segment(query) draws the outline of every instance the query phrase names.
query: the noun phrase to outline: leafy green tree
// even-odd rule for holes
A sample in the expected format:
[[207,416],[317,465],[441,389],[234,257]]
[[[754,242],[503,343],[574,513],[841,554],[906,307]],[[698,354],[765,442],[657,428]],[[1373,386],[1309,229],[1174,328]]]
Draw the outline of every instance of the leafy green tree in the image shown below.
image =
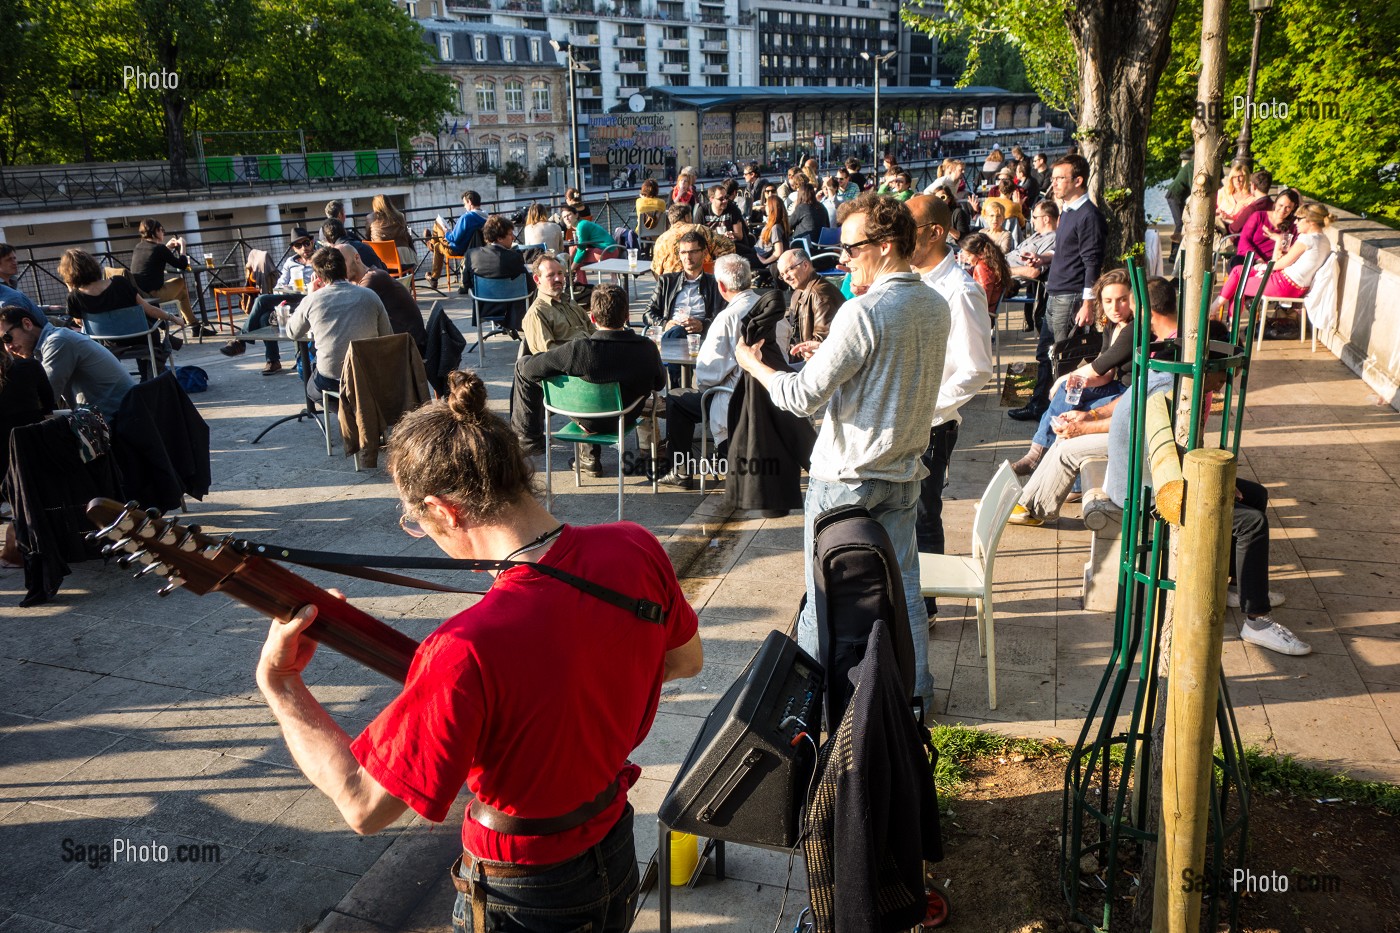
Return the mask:
[[[1385,171],[1386,164],[1400,161],[1400,60],[1394,38],[1400,34],[1400,5],[1338,7],[1318,0],[1281,0],[1264,18],[1255,102],[1286,102],[1289,116],[1273,115],[1252,121],[1252,150],[1256,165],[1270,170],[1278,182],[1298,187],[1308,195],[1354,210],[1400,221],[1400,179]],[[1150,177],[1157,181],[1175,172],[1177,152],[1190,146],[1190,120],[1195,108],[1195,87],[1199,69],[1199,38],[1201,25],[1201,0],[1181,0],[1173,31],[1173,49],[1153,119],[1149,143]],[[1223,114],[1227,139],[1219,156],[1223,162],[1233,158],[1242,116],[1234,107],[1234,98],[1245,96],[1253,20],[1245,4],[1232,4],[1229,40],[1230,56]]]
[[1089,193],[1108,218],[1110,255],[1120,255],[1143,238],[1144,147],[1160,76],[1166,66],[1171,24],[1178,0],[946,0],[943,18],[908,10],[901,14],[911,27],[929,31],[940,38],[962,38],[970,49],[962,80],[965,84],[975,75],[982,56],[998,39],[1010,45],[1024,62],[1027,79],[1048,106],[1068,112],[1079,128],[1075,135],[1090,166]]
[[[901,11],[902,20],[912,28],[928,32],[939,39],[941,56],[946,48],[962,55],[960,86],[987,84],[1016,89],[991,79],[1022,74],[1029,90],[1034,89],[1049,108],[1072,113],[1077,111],[1078,64],[1065,19],[1068,6],[1063,0],[946,0],[942,17],[926,11],[924,0],[914,0]],[[1020,58],[1020,67],[1010,63],[1011,58]]]
[[[229,141],[211,143],[216,151],[261,152],[295,151],[301,128],[311,149],[377,148],[433,127],[451,102],[451,82],[425,68],[433,60],[418,26],[387,0],[89,0],[0,0],[0,18],[21,26],[0,62],[0,165],[167,158],[174,176],[180,177],[195,134],[231,133]],[[177,83],[150,88],[123,81],[123,68],[178,75]]]

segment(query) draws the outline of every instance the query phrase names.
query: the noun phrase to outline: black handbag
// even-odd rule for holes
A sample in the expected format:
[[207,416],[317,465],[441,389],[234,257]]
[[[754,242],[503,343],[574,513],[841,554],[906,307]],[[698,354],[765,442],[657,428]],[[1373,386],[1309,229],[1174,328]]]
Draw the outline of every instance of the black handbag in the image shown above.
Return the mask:
[[1095,328],[1080,328],[1076,326],[1067,338],[1054,344],[1051,351],[1051,357],[1054,378],[1058,378],[1075,370],[1087,360],[1097,357],[1102,349],[1103,334]]

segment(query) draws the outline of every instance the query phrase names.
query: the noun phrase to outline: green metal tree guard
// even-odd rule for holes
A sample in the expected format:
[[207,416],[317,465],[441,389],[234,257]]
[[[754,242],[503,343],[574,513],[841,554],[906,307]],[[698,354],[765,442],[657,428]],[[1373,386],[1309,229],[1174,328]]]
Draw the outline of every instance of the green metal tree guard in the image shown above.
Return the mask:
[[[1158,669],[1167,593],[1176,587],[1168,568],[1168,529],[1155,512],[1150,488],[1144,488],[1147,384],[1149,372],[1168,372],[1175,377],[1171,398],[1177,397],[1183,376],[1193,377],[1188,450],[1200,446],[1203,379],[1207,372],[1227,372],[1219,447],[1238,453],[1254,328],[1261,299],[1257,295],[1250,304],[1243,346],[1239,344],[1244,287],[1235,295],[1229,343],[1199,340],[1194,361],[1152,356],[1161,346],[1152,344],[1145,275],[1131,258],[1127,266],[1136,306],[1132,390],[1132,437],[1124,511],[1114,638],[1109,660],[1066,769],[1059,871],[1062,889],[1076,920],[1103,932],[1119,927],[1137,892],[1136,876],[1155,867],[1141,864],[1144,843],[1157,839],[1151,824],[1153,730],[1159,697]],[[1222,921],[1237,929],[1239,899],[1229,881],[1230,869],[1243,866],[1249,812],[1249,780],[1240,737],[1222,673],[1216,721],[1218,750],[1211,796],[1211,833],[1206,865],[1207,887],[1202,929],[1214,931]],[[1213,275],[1208,271],[1199,304],[1199,334],[1206,336]],[[1184,309],[1185,295],[1178,293],[1178,321]],[[1251,253],[1244,268],[1253,267]]]

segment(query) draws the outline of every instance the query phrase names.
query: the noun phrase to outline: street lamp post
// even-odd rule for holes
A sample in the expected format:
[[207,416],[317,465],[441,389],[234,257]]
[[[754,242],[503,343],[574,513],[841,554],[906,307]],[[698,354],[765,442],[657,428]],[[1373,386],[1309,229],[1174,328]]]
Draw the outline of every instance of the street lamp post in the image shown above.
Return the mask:
[[874,82],[874,107],[872,129],[872,163],[878,163],[881,156],[879,138],[879,112],[880,66],[895,57],[897,50],[892,50],[882,55],[873,55],[867,51],[861,51],[860,58],[873,62]]
[[576,62],[572,54],[572,47],[568,41],[551,39],[550,44],[556,53],[563,52],[566,56],[568,71],[568,92],[571,134],[571,155],[573,175],[573,187],[583,193],[579,161],[577,107],[575,96],[575,72],[586,72],[590,70],[586,65]]
[[1247,83],[1246,106],[1241,129],[1237,139],[1236,159],[1252,169],[1252,152],[1251,113],[1254,103],[1263,15],[1270,10],[1274,0],[1250,0],[1250,9],[1254,14],[1254,24],[1251,54]]

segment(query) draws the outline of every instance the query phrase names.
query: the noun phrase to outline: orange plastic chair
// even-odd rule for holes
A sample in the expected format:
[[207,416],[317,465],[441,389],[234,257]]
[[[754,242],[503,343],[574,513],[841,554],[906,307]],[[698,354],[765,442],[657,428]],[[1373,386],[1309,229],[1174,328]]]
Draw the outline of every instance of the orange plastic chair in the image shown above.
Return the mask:
[[404,270],[399,256],[397,244],[393,241],[371,240],[365,241],[385,265],[389,273],[396,278],[402,279],[408,277],[407,285],[416,301],[416,285],[412,276],[412,270]]
[[245,269],[246,278],[244,286],[216,287],[211,289],[215,307],[215,326],[221,326],[223,322],[223,312],[228,310],[230,334],[236,332],[237,328],[235,321],[235,307],[245,314],[250,310],[253,299],[260,295],[261,291],[257,286],[251,272]]

